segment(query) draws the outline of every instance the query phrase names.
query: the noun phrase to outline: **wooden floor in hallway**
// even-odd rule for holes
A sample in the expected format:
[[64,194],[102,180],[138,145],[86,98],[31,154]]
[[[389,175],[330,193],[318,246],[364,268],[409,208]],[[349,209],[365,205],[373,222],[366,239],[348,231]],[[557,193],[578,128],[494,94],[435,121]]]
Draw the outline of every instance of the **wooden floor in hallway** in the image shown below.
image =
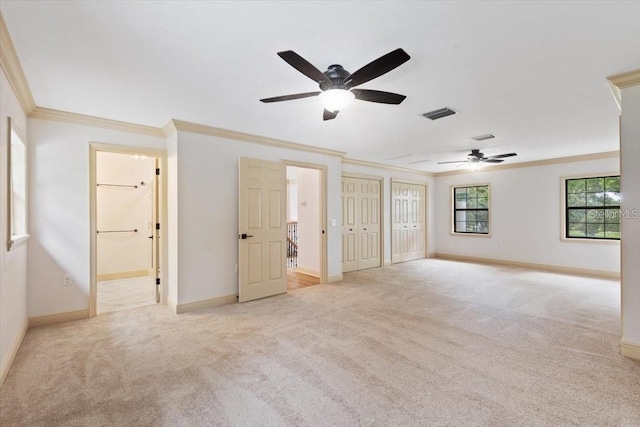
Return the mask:
[[287,271],[287,289],[289,290],[298,289],[319,284],[320,284],[320,279],[317,277],[299,272],[295,270],[289,269]]

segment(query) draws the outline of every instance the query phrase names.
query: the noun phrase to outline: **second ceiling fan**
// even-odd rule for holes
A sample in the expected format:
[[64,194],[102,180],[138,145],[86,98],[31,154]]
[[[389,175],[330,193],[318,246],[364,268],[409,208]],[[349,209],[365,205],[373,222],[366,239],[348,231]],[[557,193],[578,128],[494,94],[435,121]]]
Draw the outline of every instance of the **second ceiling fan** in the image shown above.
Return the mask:
[[508,153],[497,155],[485,157],[484,153],[481,153],[479,149],[472,149],[466,160],[438,162],[438,164],[461,163],[500,163],[504,161],[503,159],[509,157],[517,156],[517,153]]
[[339,64],[330,65],[326,71],[322,72],[302,57],[293,51],[278,52],[279,56],[293,67],[306,76],[318,83],[321,91],[310,92],[260,99],[261,102],[268,103],[292,100],[310,97],[319,96],[325,108],[323,116],[324,121],[335,118],[340,110],[354,98],[365,101],[388,104],[400,104],[407,96],[394,93],[367,89],[356,89],[355,87],[378,77],[394,69],[410,59],[410,57],[403,49],[399,48],[375,60],[352,73],[346,70]]

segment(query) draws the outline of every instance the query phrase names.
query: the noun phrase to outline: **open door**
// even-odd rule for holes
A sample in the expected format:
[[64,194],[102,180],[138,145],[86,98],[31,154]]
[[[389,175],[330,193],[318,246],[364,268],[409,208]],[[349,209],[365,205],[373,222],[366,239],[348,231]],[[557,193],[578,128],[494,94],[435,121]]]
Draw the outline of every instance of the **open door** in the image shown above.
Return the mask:
[[286,167],[284,163],[244,158],[240,158],[239,179],[239,303],[287,292],[286,255]]

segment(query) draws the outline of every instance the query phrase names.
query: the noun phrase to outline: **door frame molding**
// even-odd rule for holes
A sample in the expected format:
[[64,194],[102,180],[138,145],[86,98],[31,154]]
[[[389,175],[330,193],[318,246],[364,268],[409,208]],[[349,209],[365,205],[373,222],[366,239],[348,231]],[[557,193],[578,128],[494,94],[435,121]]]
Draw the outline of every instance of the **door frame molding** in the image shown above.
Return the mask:
[[[321,236],[320,243],[320,253],[321,257],[320,262],[320,283],[324,284],[328,283],[328,247],[327,240],[328,234],[327,211],[328,207],[327,182],[327,165],[303,162],[291,160],[284,160],[285,166],[289,166],[296,167],[319,170],[320,172],[320,229],[319,231]],[[287,202],[287,209],[288,207],[288,200]]]
[[[385,260],[385,226],[385,200],[384,196],[385,190],[384,188],[385,180],[384,176],[363,174],[343,171],[341,175],[341,179],[344,177],[379,181],[380,195],[379,211],[380,225],[380,245],[379,249],[380,257],[380,266],[375,268],[383,267],[386,265]],[[341,216],[343,213],[341,210]]]
[[166,177],[167,165],[167,155],[166,150],[90,142],[89,147],[89,192],[90,258],[89,266],[90,274],[89,303],[89,317],[97,316],[97,241],[96,237],[97,231],[97,177],[96,173],[97,165],[97,152],[103,152],[146,155],[160,159],[161,176],[159,193],[161,200],[158,206],[159,211],[157,215],[162,225],[159,249],[159,264],[161,280],[160,293],[161,299],[159,304],[167,304],[168,279],[167,268],[168,264],[167,213],[167,181]]
[[[400,178],[395,178],[391,177],[390,182],[390,214],[391,222],[393,222],[393,184],[398,183],[416,185],[424,186],[425,188],[424,210],[425,220],[425,227],[424,231],[425,235],[425,258],[429,258],[429,217],[428,213],[429,205],[428,201],[429,199],[429,183],[406,179]],[[391,257],[393,253],[393,240],[392,237],[390,242],[391,246]],[[393,262],[391,259],[391,265]]]

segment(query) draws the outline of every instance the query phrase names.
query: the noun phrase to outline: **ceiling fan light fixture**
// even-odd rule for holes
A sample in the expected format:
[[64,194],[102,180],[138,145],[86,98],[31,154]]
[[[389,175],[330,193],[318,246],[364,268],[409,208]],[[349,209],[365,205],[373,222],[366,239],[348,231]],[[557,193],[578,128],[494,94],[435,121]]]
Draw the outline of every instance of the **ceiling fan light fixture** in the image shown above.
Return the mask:
[[332,112],[342,111],[355,99],[355,95],[351,92],[347,90],[343,89],[328,89],[320,94],[319,98],[325,110]]

